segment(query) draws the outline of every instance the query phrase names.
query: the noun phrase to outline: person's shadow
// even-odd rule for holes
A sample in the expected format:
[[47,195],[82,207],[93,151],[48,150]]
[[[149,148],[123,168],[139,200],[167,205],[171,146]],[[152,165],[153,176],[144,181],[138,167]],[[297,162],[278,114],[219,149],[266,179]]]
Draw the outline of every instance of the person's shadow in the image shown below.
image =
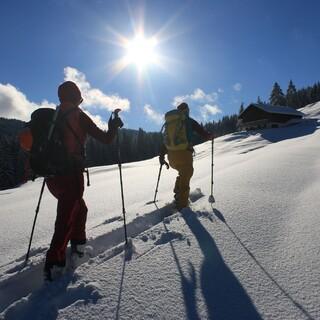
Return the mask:
[[228,223],[221,212],[217,209],[212,206],[213,214],[214,212],[215,217],[225,224],[226,226],[233,235],[238,242],[242,247],[248,254],[256,264],[264,273],[269,279],[282,293],[285,296],[291,301],[293,305],[297,308],[305,315],[306,319],[310,320],[314,320],[314,319],[304,307],[303,305],[302,305],[293,298],[272,276],[266,269],[257,259],[255,256],[246,246],[234,231]]
[[209,319],[221,319],[225,320],[244,319],[248,320],[253,319],[262,319],[242,285],[236,277],[225,263],[214,240],[207,230],[203,226],[193,211],[189,209],[184,211],[182,216],[197,240],[204,256],[204,259],[201,267],[200,282],[202,293],[206,303]]

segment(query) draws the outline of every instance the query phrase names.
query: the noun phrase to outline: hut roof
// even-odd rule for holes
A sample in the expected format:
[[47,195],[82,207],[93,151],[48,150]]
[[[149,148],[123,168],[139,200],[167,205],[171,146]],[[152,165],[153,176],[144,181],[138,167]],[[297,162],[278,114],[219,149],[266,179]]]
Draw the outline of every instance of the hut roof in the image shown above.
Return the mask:
[[303,113],[291,107],[285,106],[275,106],[267,104],[250,104],[239,116],[240,119],[243,113],[244,114],[249,108],[254,107],[259,108],[265,112],[273,114],[281,114],[290,115],[299,116],[303,117],[304,115]]

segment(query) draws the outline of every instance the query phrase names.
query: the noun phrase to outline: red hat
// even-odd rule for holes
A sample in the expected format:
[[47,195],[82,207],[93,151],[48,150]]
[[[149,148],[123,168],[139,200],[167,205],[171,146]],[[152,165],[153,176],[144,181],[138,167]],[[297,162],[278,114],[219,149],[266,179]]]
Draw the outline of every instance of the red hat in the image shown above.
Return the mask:
[[58,91],[58,95],[60,102],[71,102],[76,104],[80,104],[81,103],[83,99],[82,100],[81,92],[77,85],[74,82],[70,81],[66,81],[59,86]]

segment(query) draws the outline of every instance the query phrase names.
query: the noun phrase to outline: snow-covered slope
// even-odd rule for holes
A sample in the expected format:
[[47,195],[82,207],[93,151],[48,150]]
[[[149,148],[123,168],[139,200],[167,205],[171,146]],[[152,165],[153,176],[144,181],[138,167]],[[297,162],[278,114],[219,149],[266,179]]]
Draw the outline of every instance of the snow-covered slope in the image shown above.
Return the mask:
[[310,104],[302,108],[298,110],[304,113],[305,113],[307,118],[319,118],[320,114],[320,101],[312,104]]
[[9,319],[274,319],[320,319],[320,292],[319,275],[320,265],[319,236],[320,174],[318,116],[320,112],[320,103],[301,110],[308,118],[300,124],[285,128],[265,130],[251,133],[241,132],[215,139],[214,167],[215,205],[209,204],[210,183],[211,143],[207,142],[197,147],[194,164],[195,170],[191,185],[191,209],[174,214],[170,205],[176,172],[172,169],[162,171],[157,204],[152,204],[159,166],[157,159],[123,165],[125,200],[129,235],[133,240],[133,250],[125,252],[118,166],[99,167],[91,170],[91,187],[86,189],[85,198],[89,208],[88,223],[88,255],[74,272],[69,271],[57,282],[45,286],[42,282],[43,259],[53,231],[56,202],[47,190],[44,196],[35,232],[31,260],[27,267],[22,268],[42,180],[29,183],[17,189],[0,192],[1,205],[0,222],[0,318]]

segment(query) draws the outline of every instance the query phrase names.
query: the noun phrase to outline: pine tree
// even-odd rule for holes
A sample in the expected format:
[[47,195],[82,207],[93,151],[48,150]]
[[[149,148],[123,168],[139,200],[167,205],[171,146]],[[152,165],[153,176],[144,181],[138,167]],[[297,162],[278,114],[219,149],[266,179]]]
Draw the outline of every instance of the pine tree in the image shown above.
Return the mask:
[[311,103],[317,102],[318,94],[317,90],[318,90],[317,84],[314,84],[314,85],[311,89],[310,95],[311,99]]
[[286,99],[279,84],[276,81],[273,86],[273,87],[269,100],[270,104],[273,105],[285,106],[286,104]]
[[244,103],[242,102],[239,109],[239,116],[244,110]]
[[297,108],[299,107],[299,103],[298,99],[297,92],[296,88],[292,81],[293,80],[290,80],[288,86],[286,94],[286,97],[287,105],[291,107]]

